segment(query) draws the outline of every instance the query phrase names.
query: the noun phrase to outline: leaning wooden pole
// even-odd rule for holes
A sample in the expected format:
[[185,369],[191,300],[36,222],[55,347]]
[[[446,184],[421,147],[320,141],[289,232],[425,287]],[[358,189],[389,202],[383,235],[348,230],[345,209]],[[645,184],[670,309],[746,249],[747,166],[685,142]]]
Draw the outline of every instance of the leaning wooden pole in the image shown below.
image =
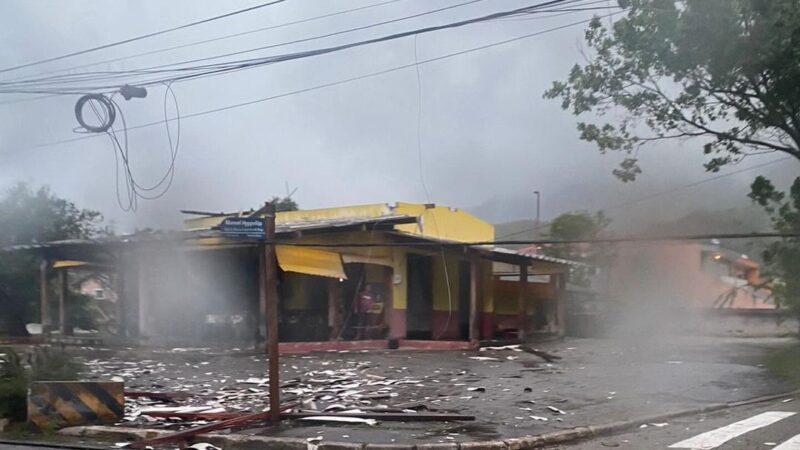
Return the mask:
[[270,415],[270,420],[274,422],[280,420],[279,356],[278,313],[277,270],[277,263],[275,241],[275,205],[268,202],[265,206],[264,235],[265,243],[264,247],[265,287],[267,326],[267,349],[269,365],[269,376],[270,408],[274,413]]

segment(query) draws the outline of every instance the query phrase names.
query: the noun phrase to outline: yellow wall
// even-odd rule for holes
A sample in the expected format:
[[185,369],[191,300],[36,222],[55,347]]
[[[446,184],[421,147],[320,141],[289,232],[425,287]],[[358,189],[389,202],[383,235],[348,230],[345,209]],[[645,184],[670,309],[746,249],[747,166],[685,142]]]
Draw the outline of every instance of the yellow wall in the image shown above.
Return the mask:
[[494,240],[494,226],[466,212],[444,206],[436,206],[430,209],[421,204],[397,203],[396,213],[419,217],[419,224],[411,224],[397,225],[395,229],[399,231],[447,240],[465,242],[490,241]]
[[[515,315],[519,313],[519,283],[516,281],[498,280],[494,280],[493,285],[493,290],[495,295],[494,304],[494,313],[502,315]],[[543,300],[551,300],[556,298],[556,294],[553,285],[549,283],[528,283],[526,291],[526,314],[532,314],[535,309],[535,302]]]
[[[445,267],[441,252],[432,258],[433,284],[433,311],[458,311],[459,295],[459,258],[449,255],[445,258],[447,270],[447,277],[445,277]],[[448,283],[449,285],[449,296],[448,293]]]
[[398,213],[392,211],[392,207],[387,204],[368,204],[366,205],[359,205],[324,208],[293,211],[279,212],[276,215],[276,224],[284,223],[303,222],[337,219],[362,218],[375,218]]
[[[382,204],[373,204],[349,206],[282,212],[276,214],[276,224],[337,219],[358,218],[375,218],[392,215],[406,215],[418,218],[418,223],[399,225],[394,227],[399,231],[435,238],[463,242],[490,241],[494,239],[494,226],[464,211],[443,206],[428,207],[424,204],[406,203],[397,203],[396,205]],[[185,226],[189,229],[198,229],[207,228],[218,225],[225,217],[203,217],[184,220]]]

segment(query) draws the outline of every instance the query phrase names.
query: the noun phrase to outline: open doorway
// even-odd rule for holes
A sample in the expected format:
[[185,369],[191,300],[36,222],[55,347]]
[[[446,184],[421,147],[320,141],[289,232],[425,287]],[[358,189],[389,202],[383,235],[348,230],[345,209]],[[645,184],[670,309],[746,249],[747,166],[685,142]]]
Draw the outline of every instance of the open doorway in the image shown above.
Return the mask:
[[407,284],[408,288],[407,297],[407,339],[431,339],[433,307],[432,290],[433,279],[432,274],[432,257],[423,255],[407,254]]

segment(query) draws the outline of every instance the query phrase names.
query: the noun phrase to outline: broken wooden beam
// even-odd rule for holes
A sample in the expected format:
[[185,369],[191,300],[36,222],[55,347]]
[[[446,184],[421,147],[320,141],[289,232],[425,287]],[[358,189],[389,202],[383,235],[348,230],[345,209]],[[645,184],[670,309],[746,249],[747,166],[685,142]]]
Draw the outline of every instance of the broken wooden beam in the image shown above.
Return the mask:
[[399,413],[355,412],[351,413],[345,412],[318,411],[316,412],[299,412],[285,413],[280,416],[290,419],[301,419],[307,417],[327,416],[336,417],[347,417],[388,421],[471,421],[475,420],[475,416],[447,413]]
[[[156,438],[140,440],[133,442],[128,445],[129,448],[141,448],[152,447],[169,443],[184,442],[197,435],[211,432],[223,429],[238,427],[252,423],[273,419],[273,412],[269,410],[264,412],[243,415],[215,423],[192,428]],[[281,412],[296,406],[300,403],[291,403],[280,406],[280,412],[276,415],[279,417],[283,416]]]
[[543,359],[547,362],[552,362],[563,359],[561,356],[556,355],[524,345],[520,345],[520,349],[524,351],[535,355]]

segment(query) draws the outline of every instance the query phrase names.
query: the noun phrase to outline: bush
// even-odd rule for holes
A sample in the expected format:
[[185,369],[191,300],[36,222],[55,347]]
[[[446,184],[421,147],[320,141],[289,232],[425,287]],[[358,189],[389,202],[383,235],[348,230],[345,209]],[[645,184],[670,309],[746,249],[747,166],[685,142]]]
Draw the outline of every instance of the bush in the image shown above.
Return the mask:
[[0,418],[7,418],[13,421],[22,421],[26,420],[28,382],[33,381],[69,381],[77,379],[77,375],[81,369],[81,365],[72,361],[66,354],[51,351],[49,347],[35,347],[31,353],[21,355],[11,348],[4,349],[0,355]]

